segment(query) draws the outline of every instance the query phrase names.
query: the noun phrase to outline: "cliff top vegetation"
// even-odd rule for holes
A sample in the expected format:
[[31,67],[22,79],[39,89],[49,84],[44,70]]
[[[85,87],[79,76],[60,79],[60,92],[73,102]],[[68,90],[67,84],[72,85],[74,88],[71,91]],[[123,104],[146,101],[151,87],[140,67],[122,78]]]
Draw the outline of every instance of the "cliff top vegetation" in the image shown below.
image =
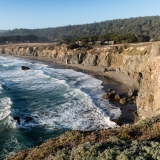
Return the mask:
[[151,159],[155,160],[160,158],[160,151],[159,153],[160,147],[160,116],[157,116],[150,119],[143,120],[136,124],[124,126],[120,128],[109,129],[97,131],[81,132],[83,131],[68,131],[63,134],[57,138],[51,139],[39,146],[35,148],[21,151],[17,154],[6,159],[8,160],[13,159],[11,160],[17,159],[21,160],[26,159],[54,159],[58,160],[62,159],[66,160],[71,159],[83,160],[96,159],[106,159],[110,160],[115,159],[133,160],[135,159],[139,160],[144,159]]

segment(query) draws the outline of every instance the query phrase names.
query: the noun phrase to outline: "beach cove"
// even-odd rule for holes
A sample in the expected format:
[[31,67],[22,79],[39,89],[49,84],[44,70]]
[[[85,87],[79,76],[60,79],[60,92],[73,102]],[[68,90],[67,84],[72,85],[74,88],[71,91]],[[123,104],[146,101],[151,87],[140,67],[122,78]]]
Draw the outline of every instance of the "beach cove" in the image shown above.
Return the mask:
[[[33,64],[37,62],[37,60],[45,60],[45,65],[53,66],[49,61],[53,61],[53,63],[59,64],[61,69],[73,69],[76,71],[85,73],[91,75],[91,77],[100,79],[103,83],[103,93],[108,92],[108,89],[113,89],[117,91],[121,95],[127,94],[129,89],[137,90],[140,84],[141,80],[141,74],[140,70],[144,69],[147,62],[147,57],[151,50],[151,46],[147,44],[146,46],[140,47],[139,51],[143,51],[144,56],[145,60],[143,60],[144,63],[136,69],[138,71],[132,73],[132,69],[134,68],[133,64],[136,62],[132,61],[134,63],[130,64],[128,63],[126,67],[123,67],[121,62],[116,62],[111,58],[106,61],[111,62],[109,67],[107,62],[105,66],[103,61],[98,61],[99,57],[96,57],[97,53],[94,55],[93,50],[89,51],[91,53],[87,54],[84,54],[89,52],[87,51],[78,51],[78,57],[82,64],[77,64],[78,61],[74,55],[78,50],[73,50],[72,53],[67,51],[63,55],[59,47],[59,54],[57,49],[52,45],[42,46],[37,48],[31,46],[27,46],[23,47],[23,46],[6,47],[2,47],[1,53],[3,56],[5,55],[21,57],[31,59],[36,59],[36,60]],[[136,105],[132,104],[120,105],[119,102],[112,99],[110,105],[114,104],[117,108],[121,108],[122,114],[120,118],[123,124],[129,123],[133,123],[134,120],[133,113],[136,109]],[[109,51],[114,50],[114,60],[116,55],[120,61],[122,58],[120,53],[119,55],[119,50],[123,46],[116,46],[119,48],[115,48],[113,45],[113,50],[110,48],[104,49]],[[97,47],[96,51],[97,50],[103,51],[103,55],[107,52],[102,48],[98,49]],[[127,53],[126,57],[130,59],[132,58]],[[65,46],[62,46],[64,51]],[[54,57],[54,58],[51,58],[51,54]],[[131,64],[133,67],[131,69],[130,67]],[[54,53],[57,57],[55,59]],[[103,57],[101,57],[101,59],[106,59]],[[66,58],[68,63],[66,65]],[[132,51],[129,48],[128,51]],[[51,50],[50,54],[48,50]],[[90,59],[94,57],[96,59]],[[83,56],[83,61],[81,60]],[[99,130],[101,128],[96,128]],[[53,52],[56,50],[56,53]],[[138,57],[137,59],[139,59],[139,54]],[[95,83],[91,83],[91,85]],[[41,55],[40,51],[41,49]],[[102,53],[99,54],[102,55]],[[95,47],[94,50],[95,52]],[[134,59],[135,61],[135,56]],[[66,57],[67,54],[67,58]]]

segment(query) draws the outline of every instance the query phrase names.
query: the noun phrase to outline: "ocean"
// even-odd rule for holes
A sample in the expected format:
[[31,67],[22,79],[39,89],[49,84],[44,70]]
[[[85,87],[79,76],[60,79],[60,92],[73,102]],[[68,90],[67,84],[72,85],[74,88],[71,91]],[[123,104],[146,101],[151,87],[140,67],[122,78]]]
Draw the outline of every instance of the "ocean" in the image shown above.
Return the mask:
[[[104,92],[101,80],[94,78],[89,75],[59,66],[55,64],[50,65],[45,62],[39,62],[35,60],[22,59],[22,58],[6,56],[0,56],[0,159],[3,159],[8,156],[14,154],[20,150],[30,148],[39,145],[43,142],[52,137],[56,137],[68,130],[94,130],[103,129],[111,127],[116,127],[116,124],[109,119],[115,119],[119,117],[121,113],[120,109],[111,104],[102,98]],[[30,70],[21,70],[21,66],[26,66],[30,68]]]

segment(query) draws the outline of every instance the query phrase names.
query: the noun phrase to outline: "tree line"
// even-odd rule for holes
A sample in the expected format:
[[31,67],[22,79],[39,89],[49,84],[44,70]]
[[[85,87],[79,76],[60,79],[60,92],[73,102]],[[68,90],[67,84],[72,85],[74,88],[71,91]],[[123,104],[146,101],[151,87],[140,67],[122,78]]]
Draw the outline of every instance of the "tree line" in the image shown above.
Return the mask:
[[23,36],[19,35],[5,36],[0,36],[0,44],[9,43],[17,43],[32,42],[30,43],[37,42],[44,42],[48,41],[48,39],[44,37],[39,37],[33,34],[31,35],[25,35]]
[[85,47],[89,48],[94,44],[98,44],[103,45],[112,43],[115,44],[123,44],[139,42],[149,42],[151,37],[142,35],[126,34],[119,34],[109,33],[107,34],[102,34],[98,36],[91,36],[77,37],[73,40],[70,40],[66,38],[62,40],[59,44],[64,44],[64,43],[68,45],[68,49],[72,49],[81,47]]
[[46,37],[48,41],[60,41],[63,39],[72,39],[72,40],[77,37],[94,36],[96,36],[106,34],[124,34],[122,35],[130,34],[148,36],[152,39],[155,40],[160,40],[160,16],[148,16],[144,17],[140,17],[123,19],[119,19],[109,20],[101,22],[97,22],[89,24],[77,25],[71,25],[59,27],[52,28],[34,29],[22,29],[24,28],[9,30],[5,32],[1,32],[0,34],[4,36],[21,35],[21,36],[26,35],[30,35],[34,34],[38,37]]
[[120,43],[127,43],[142,42],[147,42],[151,39],[150,38],[149,36],[141,35],[129,34],[111,33],[107,33],[105,34],[101,34],[97,36],[93,36],[77,37],[73,40],[76,41],[80,41],[85,42],[89,43],[87,42],[100,41],[103,45],[103,42],[108,41],[115,41],[113,42],[117,44]]

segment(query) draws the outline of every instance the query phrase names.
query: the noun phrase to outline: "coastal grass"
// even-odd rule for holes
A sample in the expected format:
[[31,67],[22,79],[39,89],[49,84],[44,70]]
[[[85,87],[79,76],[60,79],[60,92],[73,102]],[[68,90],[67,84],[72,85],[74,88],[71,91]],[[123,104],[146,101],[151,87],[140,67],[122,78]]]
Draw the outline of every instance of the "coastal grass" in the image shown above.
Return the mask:
[[143,120],[138,123],[134,125],[130,125],[127,127],[121,127],[119,130],[118,136],[122,138],[129,139],[136,139],[143,140],[156,139],[160,139],[160,115],[155,117],[154,117],[151,119],[148,118]]
[[48,160],[54,159],[55,160],[111,160],[142,160],[146,159],[153,160],[160,160],[160,115],[150,119],[146,119],[132,125],[130,124],[115,128],[111,128],[97,131],[68,131],[63,134],[57,138],[50,139],[41,145],[36,147],[32,149],[24,150],[17,153],[17,154],[5,159],[9,160],[24,160],[22,159],[29,160],[27,159],[39,160],[43,159]]
[[139,160],[150,159],[148,160],[156,159],[160,159],[160,145],[158,142],[150,141],[144,141],[132,140],[134,141],[128,140],[124,140],[116,137],[112,137],[108,143],[90,143],[90,142],[78,145],[78,146],[71,149],[69,148],[65,148],[57,152],[57,153],[54,158],[56,160],[75,160],[73,159],[80,160],[136,160],[134,159]]
[[122,54],[123,53],[126,55],[142,55],[149,54],[151,50],[151,46],[148,46],[142,49],[143,50],[139,49],[136,45],[135,47],[130,47],[124,50],[123,50]]

